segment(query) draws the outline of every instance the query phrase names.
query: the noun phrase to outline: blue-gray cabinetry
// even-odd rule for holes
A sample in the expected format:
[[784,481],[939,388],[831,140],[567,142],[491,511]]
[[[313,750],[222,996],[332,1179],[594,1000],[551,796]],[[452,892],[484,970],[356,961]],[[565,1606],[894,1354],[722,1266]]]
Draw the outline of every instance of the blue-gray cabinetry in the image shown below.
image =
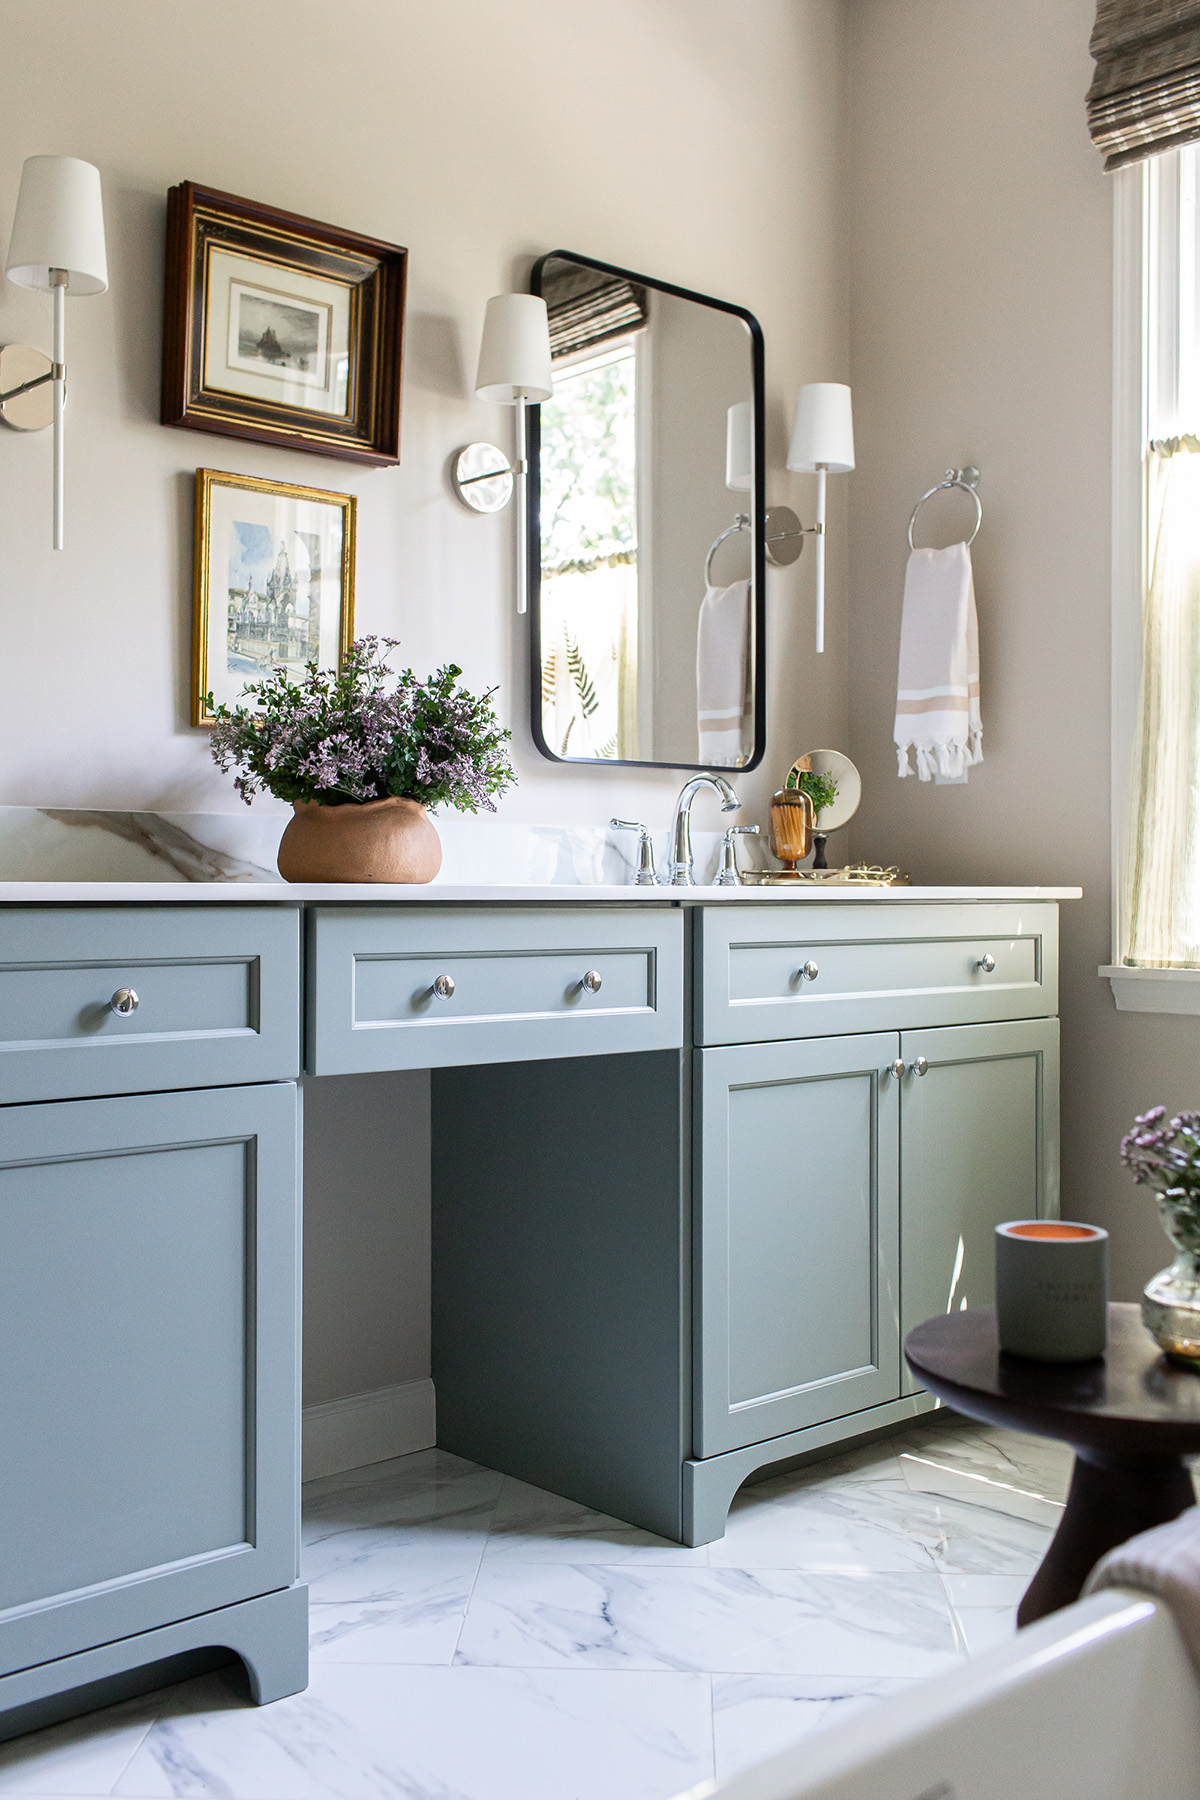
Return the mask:
[[[13,1087],[150,1086],[157,1069],[167,1091],[0,1106],[0,1700],[0,1737],[161,1680],[231,1651],[243,1657],[260,1699],[295,1691],[307,1681],[305,1590],[298,1585],[299,1096],[294,1079],[177,1090],[169,1085],[181,1068],[200,1066],[214,1084],[265,1062],[275,1074],[296,1076],[297,916],[239,908],[240,917],[177,909],[102,913],[92,942],[84,913],[0,914],[0,992],[9,1000],[0,1078]],[[72,1034],[89,995],[137,983],[139,1041],[86,1038],[80,1055]],[[21,1029],[35,1073],[22,1072],[15,1030]],[[32,974],[46,981],[48,1003],[39,1015]]]
[[497,1073],[470,1066],[434,1072],[434,1375],[443,1445],[690,1544],[721,1536],[731,1495],[756,1470],[911,1418],[931,1403],[902,1372],[901,1333],[920,1317],[990,1297],[992,1227],[1000,1218],[1053,1211],[1057,1204],[1057,907],[1040,902],[992,904],[694,904],[688,908],[692,1040],[652,1057],[631,1054]]

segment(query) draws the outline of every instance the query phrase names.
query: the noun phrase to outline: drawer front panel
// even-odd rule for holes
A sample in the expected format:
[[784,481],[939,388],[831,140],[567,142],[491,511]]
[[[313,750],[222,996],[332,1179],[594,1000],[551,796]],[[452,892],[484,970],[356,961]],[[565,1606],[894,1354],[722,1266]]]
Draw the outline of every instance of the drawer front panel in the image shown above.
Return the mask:
[[696,1041],[704,1045],[1051,1016],[1057,1011],[1057,907],[1044,902],[939,906],[895,904],[705,909],[700,924]]
[[[299,1072],[299,912],[288,907],[198,908],[175,906],[158,908],[0,909],[0,1104],[293,1079]],[[110,1003],[123,988],[137,994],[137,1009],[122,1016]]]
[[[307,1068],[314,1074],[430,1067],[671,1048],[682,1044],[683,986],[683,914],[659,909],[537,913],[407,909],[315,909],[310,916]],[[585,974],[600,977],[594,990],[584,985]]]

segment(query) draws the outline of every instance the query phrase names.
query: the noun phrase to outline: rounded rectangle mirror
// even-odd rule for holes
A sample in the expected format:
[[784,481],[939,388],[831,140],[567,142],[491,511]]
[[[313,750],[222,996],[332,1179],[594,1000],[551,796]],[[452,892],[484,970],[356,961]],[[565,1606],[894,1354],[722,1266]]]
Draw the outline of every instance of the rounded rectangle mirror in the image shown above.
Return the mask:
[[747,310],[569,252],[553,251],[535,265],[530,286],[547,300],[554,375],[553,399],[529,408],[528,556],[532,655],[532,730],[538,749],[551,760],[730,770],[755,768],[765,749],[763,458],[763,356],[761,327]]

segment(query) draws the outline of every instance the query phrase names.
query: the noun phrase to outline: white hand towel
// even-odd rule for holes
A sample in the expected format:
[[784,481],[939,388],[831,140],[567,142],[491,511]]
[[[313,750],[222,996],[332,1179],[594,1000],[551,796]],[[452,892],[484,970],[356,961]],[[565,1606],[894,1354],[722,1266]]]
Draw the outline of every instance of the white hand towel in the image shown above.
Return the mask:
[[699,762],[735,767],[747,760],[753,749],[753,704],[750,644],[750,581],[742,580],[725,587],[708,587],[699,611],[696,664],[699,748]]
[[982,761],[977,618],[969,547],[964,542],[943,549],[917,548],[911,552],[907,565],[902,615],[897,704],[894,733],[901,778],[912,773],[910,752],[914,753],[918,778],[965,779],[968,767]]
[[1200,1672],[1200,1508],[1191,1507],[1173,1521],[1140,1533],[1106,1554],[1094,1568],[1082,1590],[1085,1596],[1109,1586],[1143,1590],[1167,1602],[1195,1666]]

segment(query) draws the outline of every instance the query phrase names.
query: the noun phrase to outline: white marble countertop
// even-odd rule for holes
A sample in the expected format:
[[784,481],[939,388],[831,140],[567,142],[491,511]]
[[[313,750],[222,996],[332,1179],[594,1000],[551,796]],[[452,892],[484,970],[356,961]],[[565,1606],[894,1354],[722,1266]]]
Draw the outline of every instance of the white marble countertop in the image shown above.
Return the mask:
[[0,904],[294,904],[309,902],[344,904],[506,905],[683,904],[867,903],[1060,901],[1081,898],[1080,887],[900,886],[884,889],[823,884],[733,888],[712,886],[640,888],[634,886],[566,883],[510,885],[432,883],[420,886],[384,884],[297,884],[243,881],[80,881],[0,881]]

